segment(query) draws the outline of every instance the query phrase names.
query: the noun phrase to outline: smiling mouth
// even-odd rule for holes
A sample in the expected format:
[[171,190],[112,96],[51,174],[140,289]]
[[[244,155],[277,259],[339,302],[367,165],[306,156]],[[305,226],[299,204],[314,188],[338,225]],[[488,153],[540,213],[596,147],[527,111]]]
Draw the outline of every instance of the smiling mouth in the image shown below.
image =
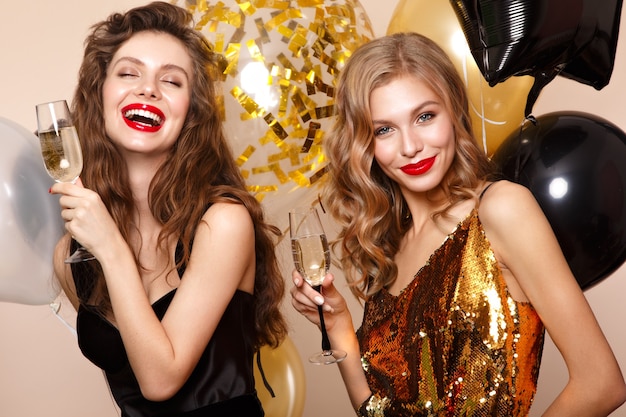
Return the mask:
[[436,157],[432,157],[423,160],[415,164],[411,164],[401,167],[401,170],[405,173],[409,175],[420,175],[424,174],[430,170],[433,165],[435,161]]
[[124,117],[131,122],[136,123],[150,127],[159,127],[162,123],[162,118],[158,115],[154,113],[147,110],[141,109],[130,109],[124,112]]

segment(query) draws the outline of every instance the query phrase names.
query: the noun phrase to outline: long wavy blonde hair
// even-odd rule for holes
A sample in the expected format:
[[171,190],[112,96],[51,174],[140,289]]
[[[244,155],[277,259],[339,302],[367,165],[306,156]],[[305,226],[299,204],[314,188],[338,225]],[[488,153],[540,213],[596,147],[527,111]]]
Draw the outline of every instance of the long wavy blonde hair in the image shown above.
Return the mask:
[[479,147],[473,135],[466,90],[453,64],[443,50],[430,39],[415,33],[398,33],[376,39],[360,47],[348,61],[339,77],[336,95],[336,115],[335,124],[325,141],[325,149],[329,162],[329,177],[324,192],[324,202],[339,225],[341,229],[333,246],[352,292],[362,300],[394,282],[397,275],[397,268],[393,259],[398,250],[401,239],[412,223],[406,202],[397,184],[385,175],[374,159],[374,132],[370,108],[370,95],[374,89],[381,87],[402,76],[408,75],[418,78],[427,84],[442,101],[452,119],[456,140],[456,149],[454,159],[440,186],[448,198],[448,204],[432,216],[446,216],[450,208],[462,201],[476,197],[476,188],[494,172],[490,161]]
[[[158,247],[164,256],[169,256],[165,243],[174,238],[182,244],[183,255],[179,265],[188,263],[195,230],[207,208],[213,203],[223,201],[241,203],[248,209],[255,226],[256,262],[255,295],[257,346],[266,344],[277,346],[286,334],[286,323],[280,311],[280,305],[284,292],[284,285],[275,254],[275,240],[281,233],[279,229],[265,222],[262,208],[256,199],[248,193],[223,132],[215,82],[217,78],[218,58],[205,38],[192,27],[192,15],[184,9],[164,2],[156,2],[135,8],[124,14],[115,13],[93,27],[85,42],[84,58],[79,73],[78,85],[72,103],[72,110],[84,154],[84,170],[81,178],[85,186],[98,193],[127,241],[134,226],[133,214],[136,209],[124,160],[105,132],[103,113],[102,91],[108,68],[113,56],[123,43],[139,32],[152,31],[173,35],[185,45],[193,63],[190,106],[183,128],[167,159],[158,170],[150,185],[149,202],[153,216],[162,224]],[[104,276],[95,262],[90,279],[94,281],[92,294],[88,302],[98,307],[102,314],[110,313],[111,307]]]

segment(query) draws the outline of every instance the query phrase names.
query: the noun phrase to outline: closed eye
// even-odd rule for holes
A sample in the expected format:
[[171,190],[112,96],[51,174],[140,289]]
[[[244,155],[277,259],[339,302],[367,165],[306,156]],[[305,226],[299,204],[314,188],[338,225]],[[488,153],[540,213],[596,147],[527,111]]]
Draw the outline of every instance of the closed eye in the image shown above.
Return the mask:
[[134,73],[126,72],[122,72],[124,71],[120,72],[119,71],[118,76],[121,78],[128,78],[137,77],[138,75]]
[[169,78],[165,78],[161,80],[164,82],[170,84],[177,87],[181,87],[182,86],[182,82],[176,79]]

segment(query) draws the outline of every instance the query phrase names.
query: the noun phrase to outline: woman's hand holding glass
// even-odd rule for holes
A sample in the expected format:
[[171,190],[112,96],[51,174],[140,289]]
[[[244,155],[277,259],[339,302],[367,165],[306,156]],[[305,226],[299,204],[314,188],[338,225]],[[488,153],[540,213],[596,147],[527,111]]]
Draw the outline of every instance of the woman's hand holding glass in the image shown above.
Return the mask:
[[89,249],[88,253],[99,256],[102,247],[115,241],[115,237],[111,232],[117,232],[118,229],[105,206],[97,193],[82,186],[80,178],[74,183],[55,183],[49,191],[54,194],[60,194],[61,217],[65,222],[65,227],[74,239]]
[[[83,160],[80,142],[70,113],[68,103],[64,100],[43,103],[36,106],[36,111],[38,126],[38,136],[40,140],[41,152],[45,168],[52,179],[59,183],[76,183],[83,167]],[[65,260],[66,264],[92,260],[96,258],[81,245],[72,255]]]
[[318,311],[320,305],[325,315],[325,323],[327,331],[332,332],[342,313],[347,312],[347,304],[341,293],[337,291],[334,285],[334,276],[331,272],[325,275],[321,288],[321,293],[310,286],[298,271],[294,269],[292,273],[292,280],[294,284],[291,290],[292,303],[296,310],[304,316],[315,325],[320,326],[320,321]]
[[290,233],[292,246],[292,252],[296,269],[303,280],[307,282],[316,295],[309,292],[309,296],[316,301],[319,320],[319,326],[322,333],[322,351],[315,354],[309,358],[310,362],[316,364],[330,364],[342,361],[346,356],[346,352],[332,348],[328,337],[323,308],[323,298],[321,294],[322,285],[330,266],[330,252],[327,240],[316,207],[301,207],[293,209],[289,212]]

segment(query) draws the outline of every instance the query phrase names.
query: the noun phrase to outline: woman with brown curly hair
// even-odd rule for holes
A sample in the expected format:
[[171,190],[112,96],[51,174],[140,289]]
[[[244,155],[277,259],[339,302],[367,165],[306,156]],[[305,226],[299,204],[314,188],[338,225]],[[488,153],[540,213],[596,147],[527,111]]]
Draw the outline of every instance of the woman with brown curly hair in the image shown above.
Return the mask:
[[322,306],[332,347],[346,351],[348,357],[338,365],[352,403],[360,416],[527,416],[536,390],[545,327],[561,352],[569,371],[570,381],[544,414],[548,416],[606,416],[626,399],[626,390],[619,366],[563,256],[549,224],[531,193],[520,185],[495,178],[490,162],[478,147],[472,133],[466,91],[451,61],[435,43],[419,34],[394,34],[370,42],[356,50],[339,77],[336,99],[336,125],[325,142],[329,165],[329,180],[324,201],[340,228],[334,247],[351,290],[364,304],[363,323],[356,333],[344,298],[334,287],[332,274],[326,275],[321,295],[305,284],[296,271],[293,275],[292,304],[311,321],[318,324],[317,307]]
[[[252,356],[263,345],[277,346],[286,334],[286,324],[279,309],[284,289],[273,247],[280,230],[265,223],[261,205],[248,193],[224,136],[216,96],[215,78],[217,59],[206,40],[193,28],[189,12],[165,2],[155,2],[123,13],[115,13],[93,27],[85,42],[85,51],[72,109],[84,154],[84,170],[78,185],[55,183],[50,192],[58,194],[67,231],[55,251],[55,274],[78,312],[77,327],[79,346],[86,357],[103,370],[123,417],[264,415],[255,391]],[[80,242],[97,260],[69,265],[62,261]]]

